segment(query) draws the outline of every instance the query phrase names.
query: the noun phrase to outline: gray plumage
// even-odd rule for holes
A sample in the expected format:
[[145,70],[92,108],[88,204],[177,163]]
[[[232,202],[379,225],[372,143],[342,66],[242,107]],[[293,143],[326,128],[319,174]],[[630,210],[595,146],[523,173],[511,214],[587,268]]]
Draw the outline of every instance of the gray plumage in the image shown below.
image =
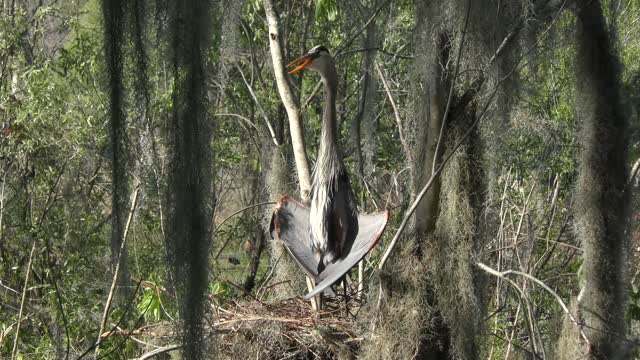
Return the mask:
[[271,221],[270,230],[272,237],[283,242],[289,252],[301,267],[317,284],[304,298],[308,299],[320,293],[332,293],[330,286],[340,281],[378,242],[388,221],[388,211],[374,214],[358,215],[355,198],[338,147],[338,129],[336,117],[337,75],[333,60],[325,47],[317,46],[304,55],[287,66],[298,66],[288,73],[292,74],[306,68],[312,69],[320,74],[324,85],[325,96],[321,135],[317,161],[314,167],[310,207],[285,196],[278,201]]
[[305,67],[320,73],[324,87],[324,105],[320,143],[317,160],[313,170],[312,196],[310,210],[310,233],[318,261],[318,270],[322,271],[326,264],[334,261],[344,256],[350,249],[358,232],[358,214],[355,198],[338,146],[338,130],[336,117],[337,75],[333,59],[327,50],[320,45],[310,50],[308,54],[313,60]]

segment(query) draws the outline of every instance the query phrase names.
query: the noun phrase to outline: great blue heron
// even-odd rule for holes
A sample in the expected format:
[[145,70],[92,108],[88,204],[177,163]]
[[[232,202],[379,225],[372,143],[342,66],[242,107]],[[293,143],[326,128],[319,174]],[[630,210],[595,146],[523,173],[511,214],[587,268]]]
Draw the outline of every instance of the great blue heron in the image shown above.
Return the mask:
[[305,298],[313,297],[341,279],[377,242],[380,237],[388,219],[388,212],[369,215],[358,215],[355,197],[338,146],[338,129],[336,117],[336,103],[338,78],[333,58],[324,46],[316,46],[305,55],[289,64],[289,67],[298,65],[288,73],[292,74],[304,69],[310,69],[320,74],[324,88],[324,104],[320,142],[317,160],[313,172],[313,179],[310,209],[286,196],[278,202],[272,221],[272,231],[277,238],[283,241],[289,251],[306,273],[319,283]]
[[318,272],[322,272],[327,264],[341,257],[345,253],[349,252],[358,232],[358,211],[356,205],[356,200],[338,148],[337,139],[338,135],[336,113],[336,102],[338,79],[334,62],[328,50],[323,46],[315,46],[306,55],[292,62],[289,66],[299,65],[288,73],[292,74],[304,69],[310,69],[319,73],[323,82],[325,99],[322,120],[321,134],[317,159],[313,172],[312,194],[310,212],[310,233],[318,263]]

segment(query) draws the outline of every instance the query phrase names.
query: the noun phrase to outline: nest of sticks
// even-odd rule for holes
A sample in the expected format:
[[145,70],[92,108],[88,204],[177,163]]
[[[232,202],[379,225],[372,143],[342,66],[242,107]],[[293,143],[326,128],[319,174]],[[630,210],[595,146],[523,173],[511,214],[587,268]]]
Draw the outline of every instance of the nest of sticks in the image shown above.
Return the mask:
[[220,356],[231,358],[277,359],[300,359],[315,358],[319,359],[350,358],[362,339],[357,337],[355,317],[361,306],[357,299],[351,299],[347,304],[339,298],[325,300],[323,311],[315,311],[310,303],[298,298],[292,298],[272,303],[268,303],[257,300],[230,303],[223,306],[212,303],[211,326],[216,334],[215,345]]
[[[311,303],[298,297],[268,303],[255,298],[246,301],[224,300],[211,296],[206,321],[210,342],[211,351],[216,353],[216,358],[231,359],[350,359],[357,350],[363,338],[358,336],[356,316],[362,307],[362,302],[355,298],[350,299],[347,304],[342,298],[333,298],[325,299],[323,311],[313,310]],[[131,330],[123,329],[115,325],[112,331],[106,332],[101,336],[103,341],[111,337],[127,337],[142,345],[156,344],[139,359],[151,358],[162,353],[176,351],[180,349],[177,331],[180,327],[174,322],[160,322]]]

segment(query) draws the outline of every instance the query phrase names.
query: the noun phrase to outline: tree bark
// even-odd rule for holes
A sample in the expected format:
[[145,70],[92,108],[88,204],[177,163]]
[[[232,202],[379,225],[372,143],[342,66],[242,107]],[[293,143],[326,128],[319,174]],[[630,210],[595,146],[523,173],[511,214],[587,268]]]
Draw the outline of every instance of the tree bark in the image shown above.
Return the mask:
[[[444,110],[442,84],[440,84],[441,74],[439,61],[438,57],[428,66],[432,67],[433,77],[431,77],[432,83],[423,85],[429,88],[428,99],[428,114],[426,114],[425,143],[421,163],[415,165],[415,182],[414,189],[420,189],[432,175],[433,164],[438,165],[441,161],[443,151],[436,152],[438,137],[442,126]],[[421,237],[431,233],[434,229],[438,213],[438,209],[440,198],[440,191],[441,183],[439,178],[435,180],[433,185],[428,191],[416,210],[415,219],[415,230]]]
[[[628,174],[627,161],[628,157],[626,129],[626,120],[621,104],[618,62],[602,11],[600,0],[578,2],[576,13],[577,19],[577,82],[576,93],[578,118],[582,121],[582,131],[583,151],[576,194],[577,200],[576,219],[578,235],[582,240],[584,252],[583,259],[584,289],[578,305],[578,311],[584,322],[584,331],[590,342],[589,359],[617,359],[626,358],[625,345],[621,340],[625,338],[626,270],[626,242],[624,233],[627,217],[627,199],[624,192]],[[560,351],[567,356],[572,356],[568,347]]]
[[[262,172],[262,181],[266,190],[266,201],[272,201],[277,198],[292,191],[291,176],[286,155],[283,151],[283,147],[276,147],[269,140],[269,135],[262,136],[261,146],[262,150],[260,160],[265,171]],[[298,266],[289,255],[281,241],[271,241],[269,246],[270,258],[270,266],[274,269],[270,284],[279,284],[273,295],[273,299],[284,299],[299,295],[298,289],[304,288],[304,277]],[[287,143],[284,137],[285,117],[283,107],[278,108],[278,120],[273,124],[280,143]],[[273,208],[268,208],[265,214],[265,231],[269,230],[269,222],[273,213]]]
[[[364,53],[362,95],[360,109],[361,119],[358,139],[362,141],[358,148],[359,166],[360,174],[365,182],[370,175],[371,177],[375,167],[376,139],[375,140],[376,126],[376,122],[377,84],[377,78],[374,73],[374,64],[377,54],[375,49],[377,42],[377,25],[374,19],[365,31],[364,48],[368,50]],[[375,11],[375,4],[373,4],[371,12]]]
[[124,300],[126,292],[123,292],[124,286],[128,281],[127,261],[128,255],[126,246],[120,255],[120,250],[123,239],[125,221],[127,215],[130,190],[127,177],[127,171],[129,167],[129,159],[127,145],[127,125],[124,112],[123,79],[123,51],[125,27],[125,4],[117,0],[103,2],[103,9],[105,24],[105,50],[109,76],[110,116],[110,132],[112,172],[112,209],[111,246],[111,267],[114,272],[119,262],[120,274],[117,284],[119,285],[118,298]]
[[284,54],[279,28],[279,18],[273,0],[264,0],[264,5],[268,23],[270,51],[277,85],[279,93],[284,105],[288,116],[293,150],[298,176],[301,197],[303,202],[308,202],[311,188],[311,181],[310,168],[304,142],[302,122],[300,110],[299,100],[294,96],[285,65]]
[[173,93],[173,112],[171,122],[170,170],[166,196],[169,209],[168,227],[165,238],[175,273],[175,282],[180,308],[183,359],[210,359],[207,345],[211,340],[205,336],[205,295],[208,288],[209,270],[209,249],[211,242],[210,226],[213,197],[213,168],[211,160],[212,121],[207,116],[207,72],[205,59],[211,42],[211,9],[216,7],[209,1],[203,0],[175,1],[169,13],[173,58],[173,74],[175,81],[175,89]]

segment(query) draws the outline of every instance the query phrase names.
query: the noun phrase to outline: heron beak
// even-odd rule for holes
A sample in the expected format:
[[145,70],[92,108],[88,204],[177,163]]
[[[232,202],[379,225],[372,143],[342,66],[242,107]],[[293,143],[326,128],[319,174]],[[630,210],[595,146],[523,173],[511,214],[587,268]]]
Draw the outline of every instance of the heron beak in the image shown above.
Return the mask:
[[298,65],[300,66],[298,66],[288,72],[288,74],[293,74],[307,67],[312,63],[313,59],[314,58],[309,55],[305,55],[305,56],[295,60],[286,66],[288,67],[292,67]]

